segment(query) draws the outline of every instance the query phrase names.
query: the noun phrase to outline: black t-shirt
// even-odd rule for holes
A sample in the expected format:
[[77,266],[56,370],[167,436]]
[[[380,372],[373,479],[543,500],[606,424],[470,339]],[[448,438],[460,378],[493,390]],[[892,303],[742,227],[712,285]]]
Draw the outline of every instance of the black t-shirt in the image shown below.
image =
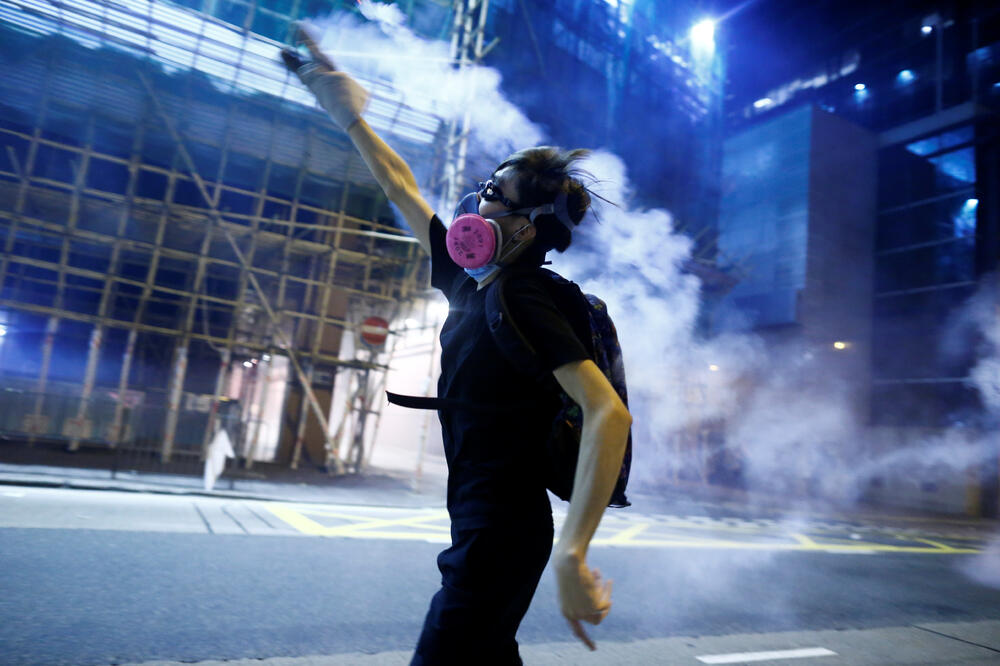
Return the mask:
[[[498,348],[487,325],[485,313],[486,288],[478,291],[476,282],[449,258],[445,244],[446,229],[436,215],[430,224],[432,286],[441,290],[449,300],[449,313],[441,333],[441,371],[437,396],[501,408],[494,413],[450,408],[439,412],[449,473],[447,505],[455,527],[480,527],[489,523],[549,516],[550,508],[541,475],[540,452],[548,436],[559,399],[550,388],[509,362]],[[583,343],[540,280],[547,278],[521,274],[511,277],[504,286],[507,306],[527,339],[532,343],[546,372],[568,363],[590,358]]]

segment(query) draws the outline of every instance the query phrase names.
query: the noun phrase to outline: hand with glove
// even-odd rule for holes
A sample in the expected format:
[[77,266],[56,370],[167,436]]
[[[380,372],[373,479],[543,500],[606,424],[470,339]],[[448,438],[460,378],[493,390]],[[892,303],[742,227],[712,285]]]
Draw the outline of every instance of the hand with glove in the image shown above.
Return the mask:
[[345,131],[359,120],[368,103],[369,95],[350,75],[337,70],[332,60],[320,51],[314,38],[302,24],[296,24],[296,36],[299,42],[305,45],[313,60],[306,60],[295,49],[287,48],[280,52],[285,67],[297,75],[316,97],[320,104],[330,115],[339,127]]
[[423,249],[430,255],[430,222],[435,213],[421,194],[412,171],[405,161],[361,118],[369,99],[369,94],[350,75],[337,70],[332,60],[320,51],[312,33],[303,25],[299,23],[296,27],[296,41],[306,46],[310,56],[305,57],[296,50],[289,48],[282,50],[281,55],[284,65],[301,79],[340,128],[345,131],[386,196],[398,208]]

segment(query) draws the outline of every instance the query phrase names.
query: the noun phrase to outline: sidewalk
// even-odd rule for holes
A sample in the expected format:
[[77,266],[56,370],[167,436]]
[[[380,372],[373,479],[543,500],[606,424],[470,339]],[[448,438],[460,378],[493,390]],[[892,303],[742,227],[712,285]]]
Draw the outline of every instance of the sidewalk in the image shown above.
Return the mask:
[[220,478],[210,492],[203,489],[203,479],[199,476],[87,468],[0,463],[0,485],[55,487],[92,490],[104,490],[243,499],[419,508],[439,508],[445,505],[445,480],[425,476],[417,487],[412,477],[383,470],[372,469],[360,475],[351,474],[339,476],[327,475],[317,470],[297,475],[299,481],[226,475]]

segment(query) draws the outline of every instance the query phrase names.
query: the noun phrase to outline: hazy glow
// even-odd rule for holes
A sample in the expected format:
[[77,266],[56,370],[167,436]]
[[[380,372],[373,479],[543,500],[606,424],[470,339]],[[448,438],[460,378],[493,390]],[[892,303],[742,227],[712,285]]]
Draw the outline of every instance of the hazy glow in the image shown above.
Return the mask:
[[898,73],[897,78],[897,83],[904,85],[912,83],[916,78],[915,74],[912,70],[908,69],[904,69]]
[[715,22],[710,19],[706,19],[699,22],[692,27],[690,34],[692,45],[696,50],[714,50],[715,42],[714,38]]

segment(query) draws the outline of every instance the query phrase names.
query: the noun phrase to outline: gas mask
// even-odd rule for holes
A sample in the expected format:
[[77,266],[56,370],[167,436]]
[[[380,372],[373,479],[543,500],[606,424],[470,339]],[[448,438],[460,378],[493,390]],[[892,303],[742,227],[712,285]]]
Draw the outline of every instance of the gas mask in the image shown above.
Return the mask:
[[[528,241],[522,240],[503,242],[501,227],[495,220],[482,217],[478,212],[479,197],[477,192],[471,192],[462,199],[456,209],[453,220],[446,233],[446,248],[452,260],[478,282],[482,282],[500,268],[502,261]],[[530,221],[511,235],[516,236],[534,222],[538,215],[553,214],[572,231],[573,224],[566,210],[566,195],[561,193],[554,204],[509,210],[492,217],[496,218],[517,215],[526,215]]]

